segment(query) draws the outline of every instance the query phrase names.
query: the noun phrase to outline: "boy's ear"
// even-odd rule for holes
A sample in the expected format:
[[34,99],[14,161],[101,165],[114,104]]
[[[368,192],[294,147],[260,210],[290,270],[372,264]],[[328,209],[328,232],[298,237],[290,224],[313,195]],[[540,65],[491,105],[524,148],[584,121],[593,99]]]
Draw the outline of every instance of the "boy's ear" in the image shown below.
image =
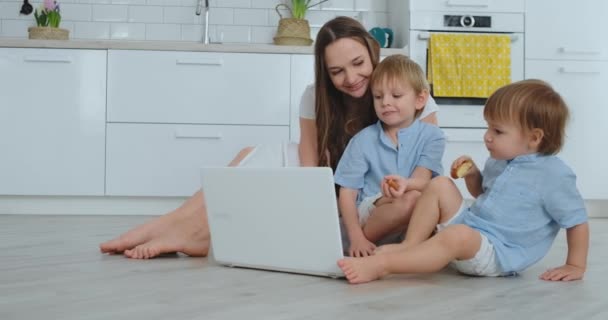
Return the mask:
[[420,110],[420,109],[424,108],[427,102],[429,97],[429,93],[427,90],[423,90],[419,95],[418,93],[416,104],[416,110]]
[[530,135],[530,147],[534,149],[538,149],[544,137],[544,131],[539,128],[535,128],[531,130]]

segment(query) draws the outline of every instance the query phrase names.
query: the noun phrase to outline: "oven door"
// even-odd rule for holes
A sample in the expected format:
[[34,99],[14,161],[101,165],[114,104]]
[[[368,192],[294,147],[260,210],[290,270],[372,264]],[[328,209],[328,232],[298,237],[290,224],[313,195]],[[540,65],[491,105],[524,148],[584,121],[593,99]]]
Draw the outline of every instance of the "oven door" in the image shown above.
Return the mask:
[[[486,123],[483,117],[483,105],[486,99],[448,98],[440,98],[436,99],[439,106],[438,119],[440,127],[457,128],[483,128],[487,127]],[[512,39],[511,54],[511,82],[523,80],[524,76],[524,37],[523,33],[509,33]],[[431,33],[427,31],[418,31],[412,30],[410,33],[410,57],[420,65],[426,74],[428,41]]]

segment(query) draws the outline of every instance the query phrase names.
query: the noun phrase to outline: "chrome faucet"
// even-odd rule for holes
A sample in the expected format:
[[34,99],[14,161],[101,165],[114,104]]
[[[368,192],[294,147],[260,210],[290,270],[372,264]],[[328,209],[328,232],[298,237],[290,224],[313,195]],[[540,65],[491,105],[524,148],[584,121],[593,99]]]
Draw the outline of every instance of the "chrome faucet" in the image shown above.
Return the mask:
[[[205,7],[205,21],[204,36],[203,40],[204,44],[209,44],[209,0],[205,0],[204,9]],[[196,15],[200,16],[203,8],[203,0],[198,0],[196,10]]]

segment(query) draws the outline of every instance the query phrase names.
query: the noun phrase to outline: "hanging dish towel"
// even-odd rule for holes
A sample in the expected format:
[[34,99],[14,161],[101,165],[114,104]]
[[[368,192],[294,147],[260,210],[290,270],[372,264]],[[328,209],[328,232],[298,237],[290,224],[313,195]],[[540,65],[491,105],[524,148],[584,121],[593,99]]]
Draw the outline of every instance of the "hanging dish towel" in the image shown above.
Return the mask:
[[433,33],[429,41],[429,57],[427,66],[429,83],[432,84],[434,97],[456,97],[487,98],[497,89],[511,82],[511,39],[509,35],[467,34],[450,33],[452,34]]

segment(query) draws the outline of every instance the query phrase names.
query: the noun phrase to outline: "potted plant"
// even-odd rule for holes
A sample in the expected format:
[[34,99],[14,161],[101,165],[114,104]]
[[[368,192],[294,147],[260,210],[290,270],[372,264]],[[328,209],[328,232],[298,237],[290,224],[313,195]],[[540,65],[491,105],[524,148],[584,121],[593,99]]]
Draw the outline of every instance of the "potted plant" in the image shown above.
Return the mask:
[[60,28],[59,27],[61,20],[61,13],[59,3],[55,0],[44,0],[40,7],[35,9],[34,14],[37,26],[28,28],[29,35],[29,39],[43,39],[64,40],[68,40],[69,36],[69,30]]
[[[274,8],[280,17],[280,19],[276,35],[274,38],[274,43],[280,45],[311,45],[313,41],[310,37],[310,27],[308,22],[305,18],[306,13],[309,9],[329,0],[322,0],[315,3],[311,4],[312,0],[291,0],[291,6],[284,3],[279,4]],[[288,9],[291,14],[292,18],[284,18],[279,11],[280,6]]]

